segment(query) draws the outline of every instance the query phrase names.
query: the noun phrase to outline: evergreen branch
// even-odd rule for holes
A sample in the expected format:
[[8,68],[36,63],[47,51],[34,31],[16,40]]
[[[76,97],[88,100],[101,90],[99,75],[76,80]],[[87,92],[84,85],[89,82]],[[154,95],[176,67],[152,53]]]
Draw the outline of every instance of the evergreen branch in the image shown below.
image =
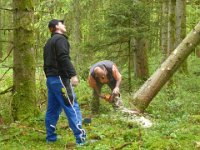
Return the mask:
[[[93,49],[95,52],[100,50],[100,48],[103,52],[103,50],[107,51],[108,50],[103,48],[115,45],[120,44],[120,45],[128,42],[130,40],[127,39],[123,39],[125,40],[118,40],[105,43],[98,46],[96,46],[98,47]],[[95,47],[95,46],[94,45],[94,47]]]
[[110,46],[120,44],[126,43],[130,40],[128,39],[122,39],[124,40],[120,39],[118,40],[109,42],[109,43],[102,44],[102,46]]
[[0,10],[13,11],[13,9],[5,8],[0,7]]
[[6,94],[7,93],[13,91],[13,86],[9,87],[3,91],[1,93],[0,91],[0,95]]
[[0,68],[5,68],[3,69],[7,68],[11,68],[10,69],[14,67],[10,66],[2,65]]
[[[4,8],[0,7],[0,10],[10,11],[14,11],[14,9],[6,8]],[[34,12],[49,13],[51,12],[49,11],[37,10],[38,11],[35,10]]]
[[13,49],[13,46],[9,51],[8,55],[2,60],[0,60],[0,63],[4,62],[10,55]]
[[0,82],[6,74],[11,68],[10,66],[4,73],[0,79]]
[[48,14],[50,13],[50,11],[38,10],[33,11],[36,12]]
[[5,40],[0,40],[0,42],[13,43],[13,41]]
[[0,30],[4,30],[2,31],[9,30],[14,30],[14,28],[0,28]]

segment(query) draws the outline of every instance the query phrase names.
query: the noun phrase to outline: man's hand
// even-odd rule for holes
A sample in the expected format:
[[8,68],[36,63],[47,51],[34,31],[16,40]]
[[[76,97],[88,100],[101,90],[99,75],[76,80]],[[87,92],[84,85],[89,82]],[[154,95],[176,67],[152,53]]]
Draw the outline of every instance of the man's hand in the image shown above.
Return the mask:
[[70,78],[72,86],[74,86],[74,87],[78,85],[79,81],[77,77],[78,76],[73,76],[72,78],[71,76],[71,80]]
[[119,89],[119,87],[116,87],[114,88],[112,93],[116,95],[120,94]]

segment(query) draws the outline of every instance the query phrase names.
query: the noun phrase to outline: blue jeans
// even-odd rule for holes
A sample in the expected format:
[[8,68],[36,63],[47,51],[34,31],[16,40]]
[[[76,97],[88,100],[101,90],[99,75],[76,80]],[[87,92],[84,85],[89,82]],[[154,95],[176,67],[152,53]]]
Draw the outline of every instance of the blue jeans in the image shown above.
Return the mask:
[[[76,144],[81,143],[85,141],[86,135],[85,131],[82,127],[82,117],[78,103],[73,88],[70,83],[70,80],[66,78],[62,78],[62,79],[58,76],[50,76],[52,77],[47,77],[47,81],[48,95],[48,102],[45,121],[47,135],[46,140],[50,142],[52,141],[56,141],[57,140],[57,136],[55,132],[56,128],[56,125],[59,118],[59,116],[63,108],[68,120],[69,126],[72,130],[76,139]],[[62,91],[63,89],[66,90],[67,95],[67,99],[66,97],[64,98]],[[66,101],[67,100],[70,102],[66,103]]]

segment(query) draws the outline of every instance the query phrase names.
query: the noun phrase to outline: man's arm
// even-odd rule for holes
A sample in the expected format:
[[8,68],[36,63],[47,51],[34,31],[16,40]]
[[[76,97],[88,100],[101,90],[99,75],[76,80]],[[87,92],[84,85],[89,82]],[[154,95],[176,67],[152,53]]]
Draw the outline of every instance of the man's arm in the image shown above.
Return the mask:
[[116,66],[117,65],[113,65],[112,70],[113,77],[115,78],[116,82],[115,88],[113,90],[113,94],[119,94],[119,87],[121,83],[122,78],[120,73],[119,72],[119,71]]

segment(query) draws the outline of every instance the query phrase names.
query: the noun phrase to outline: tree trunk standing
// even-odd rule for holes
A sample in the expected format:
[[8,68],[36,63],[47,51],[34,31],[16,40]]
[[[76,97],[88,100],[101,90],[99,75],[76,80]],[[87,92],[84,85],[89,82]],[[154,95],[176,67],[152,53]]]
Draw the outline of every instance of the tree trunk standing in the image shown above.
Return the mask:
[[[179,43],[183,40],[186,35],[186,0],[176,0],[176,12],[175,10],[176,14],[176,39],[175,44],[177,47]],[[179,72],[186,73],[187,75],[188,71],[187,64],[187,59],[186,59],[181,66],[179,70],[181,71]]]
[[162,15],[161,30],[161,47],[163,59],[162,58],[163,62],[167,57],[167,33],[168,25],[167,27],[168,17],[168,0],[163,0],[162,3]]
[[174,50],[175,46],[175,8],[176,0],[169,0],[169,5],[168,12],[169,16],[167,17],[169,17],[168,26],[168,46],[167,55],[168,57],[173,50]]
[[131,72],[132,65],[132,62],[130,61],[134,58],[132,58],[132,54],[133,44],[132,45],[133,42],[132,41],[134,40],[130,39],[128,44],[129,44],[128,48],[129,46],[128,53],[128,91],[131,92],[132,90],[132,85],[131,74],[132,70]]
[[145,39],[143,38],[136,38],[134,46],[135,44],[134,57],[134,61],[135,77],[139,79],[144,81],[145,80],[147,79],[149,75],[148,66],[147,49],[147,43]]
[[[141,80],[141,81],[145,81],[149,76],[148,60],[147,53],[147,47],[148,49],[147,42],[147,35],[143,33],[142,37],[138,35],[138,36],[135,37],[134,42],[133,57],[134,55],[134,71],[135,77]],[[145,18],[137,18],[136,22],[137,23],[133,25],[136,26],[139,24],[142,26],[149,24],[150,24],[150,14],[149,16],[150,8],[152,7],[147,6],[151,3],[150,2],[146,0],[142,0],[143,6],[145,6],[144,9]],[[138,33],[142,32],[139,29],[138,28]],[[134,20],[133,22],[135,22]],[[145,32],[144,30],[143,32]],[[156,39],[155,41],[157,41]]]
[[159,91],[170,78],[180,66],[183,62],[194,49],[200,42],[200,21],[196,26],[187,36],[178,46],[171,54],[161,65],[155,72],[143,85],[134,95],[133,98],[133,102],[136,107],[139,111],[144,112],[144,111],[148,106],[152,100],[156,95]]
[[[2,14],[2,10],[0,10],[0,62],[2,60],[3,54],[3,50],[2,37],[3,37],[2,30],[1,30],[3,26],[3,20],[2,22],[3,19]],[[2,1],[0,0],[0,6],[2,6]]]
[[[168,41],[167,46],[167,55],[166,59],[169,56],[174,49],[175,47],[175,8],[176,0],[169,0],[168,3],[168,38],[167,43]],[[170,87],[172,84],[174,82],[172,78],[168,81],[168,85],[169,87],[168,86],[169,90],[171,87]],[[168,91],[170,95],[173,95],[171,91]]]
[[13,60],[14,62],[13,71],[14,89],[12,105],[12,111],[13,119],[16,120],[23,120],[28,118],[34,116],[35,113],[37,109],[36,104],[36,98],[35,75],[35,63],[34,36],[33,28],[34,22],[34,8],[33,1],[31,0],[13,0],[13,11],[14,9],[13,15],[14,21],[13,19],[14,25],[14,47]]
[[[199,20],[199,15],[200,5],[200,1],[198,0],[199,1],[195,0],[197,1],[193,0],[195,1],[186,1],[186,7],[189,6],[193,7],[192,8],[192,11],[185,11],[187,12],[187,16],[186,17],[188,18],[187,21],[188,24],[192,24],[197,21]],[[200,45],[198,45],[195,49],[195,53],[197,58],[200,58]],[[192,20],[192,22],[190,22],[190,17]]]
[[76,49],[75,56],[75,64],[78,68],[78,64],[82,64],[84,62],[79,62],[84,59],[81,58],[80,43],[81,45],[81,29],[80,31],[81,21],[80,23],[81,18],[80,15],[81,17],[80,8],[80,4],[79,0],[75,0],[73,1],[74,13],[74,30],[72,31],[74,31],[73,35],[74,33],[75,47],[74,49]]

